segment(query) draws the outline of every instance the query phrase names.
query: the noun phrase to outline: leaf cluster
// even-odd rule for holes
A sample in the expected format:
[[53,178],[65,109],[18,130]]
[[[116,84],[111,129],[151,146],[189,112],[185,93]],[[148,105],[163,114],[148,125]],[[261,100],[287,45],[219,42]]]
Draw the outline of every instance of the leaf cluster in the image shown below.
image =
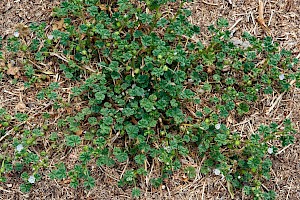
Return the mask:
[[[28,45],[22,39],[14,37],[8,39],[6,49],[16,56],[19,51],[39,62],[54,58],[65,79],[77,85],[71,88],[71,103],[79,100],[85,103],[78,112],[61,119],[57,124],[64,132],[65,148],[80,148],[79,164],[68,170],[63,163],[57,164],[55,169],[48,175],[54,179],[71,179],[70,186],[75,188],[82,184],[89,189],[95,186],[95,179],[91,176],[90,163],[94,159],[98,166],[117,167],[127,162],[131,167],[123,175],[119,182],[119,187],[133,186],[132,195],[137,198],[141,193],[138,187],[142,177],[149,175],[149,167],[155,162],[160,163],[161,171],[158,177],[151,179],[152,187],[159,187],[174,171],[183,169],[189,179],[195,178],[196,172],[194,167],[186,165],[180,161],[186,157],[207,157],[199,171],[205,175],[217,169],[235,189],[243,189],[246,194],[259,198],[273,198],[273,192],[265,193],[261,188],[262,179],[269,179],[272,163],[268,155],[269,149],[268,142],[280,138],[284,147],[292,142],[295,131],[290,120],[284,121],[284,130],[278,129],[279,124],[261,125],[255,133],[243,139],[241,133],[233,132],[225,124],[230,117],[239,120],[251,113],[251,107],[258,104],[265,95],[288,91],[294,83],[299,88],[300,75],[298,71],[294,72],[298,60],[292,57],[291,52],[279,49],[269,36],[261,41],[247,33],[243,34],[243,40],[249,42],[247,46],[238,46],[231,40],[227,20],[219,19],[217,23],[208,28],[212,36],[207,46],[193,40],[193,36],[199,33],[201,29],[187,21],[192,12],[183,8],[184,1],[180,2],[179,7],[174,15],[168,15],[161,11],[168,6],[168,1],[147,0],[134,3],[128,0],[113,1],[104,5],[97,0],[69,0],[61,3],[60,7],[55,8],[53,14],[61,26],[46,36],[44,30],[46,25],[31,24],[30,29],[37,37]],[[61,86],[55,82],[39,92],[37,98],[41,100],[46,99],[56,102],[56,108],[63,106],[62,99],[57,92]],[[40,79],[36,78],[34,66],[26,63],[25,74],[30,80],[25,84],[29,87]],[[44,136],[39,129],[35,129],[24,139],[22,143],[32,147],[37,137]],[[39,156],[19,153],[25,164],[37,163]],[[10,119],[2,112],[0,122],[4,128],[10,126]],[[14,117],[20,121],[27,121],[26,114],[19,113]],[[59,136],[53,133],[50,140],[54,143]],[[28,183],[22,186],[27,192]],[[15,147],[22,142],[16,140]],[[197,105],[198,110],[192,110]],[[272,147],[273,153],[277,149]],[[34,137],[32,142],[27,141]],[[13,162],[14,167],[19,166]]]

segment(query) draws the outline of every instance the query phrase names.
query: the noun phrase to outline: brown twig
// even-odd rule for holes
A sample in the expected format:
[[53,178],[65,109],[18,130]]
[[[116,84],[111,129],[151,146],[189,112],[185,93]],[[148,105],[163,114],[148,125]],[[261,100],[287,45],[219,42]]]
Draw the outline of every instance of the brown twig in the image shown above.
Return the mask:
[[[283,96],[286,92],[284,92],[280,94],[272,105],[268,110],[266,113],[266,115],[269,115],[270,113],[278,103],[279,103]],[[294,80],[290,82],[290,85],[293,85],[295,82],[295,80]]]
[[239,18],[229,29],[229,31],[233,30],[233,29],[239,22],[243,20],[243,17]]
[[205,4],[215,6],[219,6],[219,4],[210,3],[205,1],[201,1]]
[[259,0],[258,15],[259,15],[257,19],[257,20],[259,24],[266,33],[267,35],[271,35],[271,31],[267,25],[266,24],[264,18],[264,5],[262,1],[263,0]]

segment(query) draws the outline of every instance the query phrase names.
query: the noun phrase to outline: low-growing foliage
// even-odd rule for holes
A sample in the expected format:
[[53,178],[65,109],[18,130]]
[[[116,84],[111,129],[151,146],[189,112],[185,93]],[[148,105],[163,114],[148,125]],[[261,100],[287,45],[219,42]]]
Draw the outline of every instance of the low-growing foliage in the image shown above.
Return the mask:
[[[205,158],[199,173],[205,174],[212,173],[224,176],[229,186],[257,199],[273,199],[275,195],[273,191],[265,192],[261,187],[261,180],[270,178],[271,161],[268,154],[276,153],[277,147],[269,146],[269,142],[279,139],[284,147],[293,142],[294,131],[291,120],[286,119],[281,126],[273,122],[269,125],[261,125],[255,133],[246,135],[231,131],[231,127],[225,125],[229,119],[241,120],[251,113],[251,107],[257,105],[264,96],[277,92],[289,91],[293,84],[299,87],[299,72],[294,70],[298,60],[292,57],[291,52],[279,48],[270,36],[260,40],[247,33],[243,34],[243,40],[248,42],[248,46],[235,46],[230,38],[227,19],[219,19],[216,24],[208,27],[212,38],[205,47],[200,41],[194,41],[193,36],[199,33],[201,29],[187,21],[192,12],[184,8],[185,1],[180,2],[176,13],[167,14],[162,11],[172,5],[166,0],[131,1],[127,0],[112,1],[108,4],[100,4],[98,0],[67,0],[53,10],[53,16],[57,23],[51,33],[45,33],[46,23],[30,25],[29,29],[35,36],[33,40],[20,30],[6,41],[6,51],[0,55],[7,65],[11,65],[11,60],[22,56],[23,73],[26,78],[24,84],[28,88],[46,80],[47,71],[42,72],[34,63],[52,62],[64,78],[73,84],[69,103],[64,102],[58,91],[62,86],[57,82],[53,82],[37,93],[37,99],[50,101],[54,109],[71,107],[74,102],[84,102],[76,113],[71,113],[57,121],[57,127],[60,133],[55,132],[49,133],[47,125],[32,130],[24,129],[22,124],[30,117],[23,113],[9,114],[2,108],[0,113],[1,135],[4,139],[1,148],[1,163],[0,180],[5,181],[5,174],[15,170],[21,172],[24,183],[20,187],[22,191],[29,191],[32,185],[41,178],[40,169],[49,165],[49,155],[44,151],[36,152],[31,149],[46,138],[54,149],[58,147],[64,149],[77,148],[81,151],[76,165],[68,169],[64,163],[57,163],[48,176],[52,179],[70,179],[70,187],[75,188],[82,185],[88,189],[95,187],[95,180],[90,170],[93,162],[99,166],[116,167],[125,163],[131,163],[119,181],[119,187],[132,186],[132,197],[139,197],[142,193],[139,182],[149,175],[149,168],[157,162],[161,168],[160,173],[149,181],[153,187],[158,187],[176,171],[181,170],[190,179],[195,179],[197,172],[195,168],[182,163],[182,159],[188,157],[195,160]],[[9,156],[5,150],[15,148],[14,157]],[[21,133],[16,137],[11,137],[8,132]],[[43,116],[46,122],[50,117],[46,112]],[[60,143],[60,139],[64,139],[65,143]]]

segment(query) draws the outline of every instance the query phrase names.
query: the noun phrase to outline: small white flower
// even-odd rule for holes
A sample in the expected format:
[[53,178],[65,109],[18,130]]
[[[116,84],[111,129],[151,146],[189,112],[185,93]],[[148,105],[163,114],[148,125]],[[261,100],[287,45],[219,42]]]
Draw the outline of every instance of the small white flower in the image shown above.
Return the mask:
[[170,146],[167,146],[163,148],[169,153],[173,150],[172,149]]
[[193,83],[195,81],[192,79],[188,79],[188,82]]
[[35,177],[33,175],[28,178],[28,182],[33,184],[34,182],[35,184]]
[[15,65],[15,61],[14,60],[10,60],[10,64],[14,66]]
[[221,128],[221,124],[216,124],[215,127],[215,129],[219,130]]
[[19,32],[15,31],[13,35],[15,36],[13,37],[19,37],[20,33],[19,35]]
[[48,35],[48,39],[51,40],[55,37],[52,35]]
[[269,147],[271,148],[268,148],[267,152],[270,154],[274,153],[273,152],[273,148]]
[[22,144],[18,144],[20,145],[17,145],[16,149],[18,152],[22,152],[20,151],[24,149],[24,148]]
[[280,74],[279,77],[280,80],[284,80],[285,77],[284,74]]
[[241,176],[238,176],[238,179],[241,179]]
[[218,169],[214,169],[213,171],[215,175],[219,176],[221,173],[222,172]]

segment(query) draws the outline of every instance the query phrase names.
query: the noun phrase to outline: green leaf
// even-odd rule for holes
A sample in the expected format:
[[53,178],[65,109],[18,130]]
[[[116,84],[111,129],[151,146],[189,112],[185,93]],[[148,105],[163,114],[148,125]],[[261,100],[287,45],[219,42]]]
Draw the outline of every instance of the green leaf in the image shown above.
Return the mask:
[[20,185],[20,191],[24,193],[26,193],[30,192],[32,186],[33,185],[28,183],[24,183]]
[[224,18],[219,18],[217,22],[218,27],[221,28],[230,26],[229,25],[228,20]]
[[122,162],[121,163],[126,161],[128,158],[128,157],[127,153],[124,152],[120,149],[122,148],[116,147],[113,149],[113,155],[117,158],[118,162]]
[[76,180],[72,179],[70,183],[70,187],[76,189],[79,185],[79,181],[75,179]]
[[81,141],[79,136],[75,135],[70,135],[65,137],[67,147],[68,146],[74,147],[79,144],[80,144]]
[[88,161],[91,160],[91,156],[89,152],[84,152],[80,154],[79,159],[81,161],[85,164],[87,164]]
[[141,107],[145,109],[147,111],[145,112],[150,112],[156,109],[154,106],[154,103],[149,100],[150,99],[145,98],[141,100],[140,103]]
[[178,150],[180,155],[184,156],[188,156],[189,152],[188,148],[182,146],[178,146]]
[[218,145],[222,146],[220,145],[226,145],[227,143],[227,135],[225,134],[217,134],[215,140],[218,144]]
[[192,99],[195,95],[195,94],[192,90],[188,89],[185,89],[181,94],[181,98],[186,99]]
[[157,27],[163,27],[161,28],[165,27],[166,27],[166,26],[169,22],[167,19],[163,18],[161,18],[157,23]]
[[102,93],[104,92],[99,92],[95,93],[95,96],[96,100],[101,101],[103,101],[105,98],[105,94]]
[[130,139],[132,139],[136,138],[139,132],[139,128],[138,127],[131,124],[130,124],[126,126],[125,129]]
[[190,166],[189,166],[185,168],[184,171],[187,175],[189,179],[194,179],[196,176],[196,169],[194,167]]
[[98,7],[96,6],[91,6],[87,8],[88,13],[92,16],[95,17],[98,15],[99,11],[98,12]]
[[145,95],[145,93],[144,89],[137,86],[132,89],[129,89],[128,91],[129,95],[134,96],[132,97],[136,96],[140,96],[141,97]]
[[61,164],[55,165],[57,166],[57,170],[52,170],[49,175],[50,178],[52,179],[56,179],[61,180],[67,177],[66,171],[66,167],[65,167],[64,163],[59,163]]
[[290,135],[284,135],[286,136],[281,136],[280,139],[281,141],[283,146],[286,146],[290,144],[294,143],[295,139],[294,136]]
[[139,38],[143,36],[143,32],[139,30],[136,30],[133,35],[135,39],[136,38]]
[[15,117],[18,121],[23,122],[27,120],[28,119],[28,115],[24,113],[17,113],[16,112]]
[[145,35],[144,37],[143,35],[141,41],[144,46],[146,46],[146,47],[151,45],[152,43],[152,38],[149,36]]
[[98,148],[101,148],[105,146],[106,142],[106,141],[104,137],[98,137],[98,138],[94,140],[94,144],[96,144]]
[[151,184],[156,188],[158,188],[162,183],[162,178],[154,178],[150,180]]
[[25,181],[27,181],[29,177],[29,174],[27,172],[23,172],[21,175],[21,178]]
[[98,121],[96,117],[89,117],[88,120],[89,124],[93,126],[93,125],[97,125]]
[[137,164],[142,165],[143,165],[146,159],[146,156],[142,154],[140,154],[136,156],[135,155],[134,159]]
[[213,52],[209,52],[206,54],[202,54],[203,63],[206,65],[211,66],[209,65],[213,65],[214,61],[215,63],[216,58],[215,54]]
[[140,189],[136,187],[132,189],[132,196],[133,198],[137,198],[140,197],[141,193]]
[[33,163],[34,164],[38,163],[39,159],[39,156],[34,153],[29,153],[27,157],[25,157],[24,161],[26,162],[24,163],[30,164],[28,163]]
[[243,102],[239,104],[238,109],[238,114],[240,115],[244,115],[242,114],[248,113],[250,108],[249,105]]
[[100,157],[99,157],[96,162],[98,166],[106,165],[106,166],[110,167],[114,165],[115,163],[115,161],[109,157],[105,155],[104,155]]
[[107,29],[105,29],[103,24],[98,23],[95,27],[94,32],[100,35],[101,39],[109,39],[109,38],[111,35],[110,31]]
[[112,125],[114,120],[113,119],[112,117],[108,116],[109,117],[104,117],[103,119],[103,123],[106,125]]
[[89,176],[88,176],[84,182],[84,187],[85,187],[90,190],[91,189],[95,186],[95,179],[93,177]]

